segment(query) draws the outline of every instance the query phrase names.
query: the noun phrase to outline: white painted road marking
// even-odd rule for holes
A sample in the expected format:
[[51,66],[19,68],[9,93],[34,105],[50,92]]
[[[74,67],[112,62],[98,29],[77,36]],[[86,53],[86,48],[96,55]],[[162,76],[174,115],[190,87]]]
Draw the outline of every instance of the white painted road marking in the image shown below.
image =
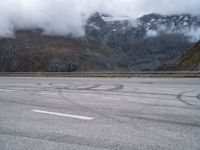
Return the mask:
[[76,115],[66,114],[54,112],[45,111],[39,110],[31,110],[34,112],[39,113],[52,115],[66,117],[78,119],[85,120],[92,120],[95,118],[89,117]]

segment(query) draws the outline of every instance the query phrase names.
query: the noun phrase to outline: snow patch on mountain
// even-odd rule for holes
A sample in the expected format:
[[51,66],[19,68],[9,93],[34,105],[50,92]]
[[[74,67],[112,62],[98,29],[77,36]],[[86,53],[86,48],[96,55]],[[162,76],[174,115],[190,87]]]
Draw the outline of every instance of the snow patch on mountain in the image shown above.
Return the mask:
[[102,16],[102,18],[105,22],[109,22],[122,21],[128,21],[131,19],[129,17],[123,16],[114,16],[116,17],[112,16],[107,16],[109,15],[106,16]]
[[194,17],[190,15],[181,15],[163,16],[159,16],[156,18],[155,19],[155,14],[152,19],[151,17],[153,16],[146,16],[140,19],[143,23],[143,25],[146,31],[146,37],[154,37],[163,34],[182,34],[187,37],[192,42],[198,42],[196,41],[200,40],[200,24],[199,17]]

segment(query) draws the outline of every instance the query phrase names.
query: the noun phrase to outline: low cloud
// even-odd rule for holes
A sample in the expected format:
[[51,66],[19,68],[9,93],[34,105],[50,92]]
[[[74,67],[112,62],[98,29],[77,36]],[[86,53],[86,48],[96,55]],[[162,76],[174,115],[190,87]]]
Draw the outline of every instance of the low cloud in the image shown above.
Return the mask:
[[189,37],[191,42],[196,42],[200,40],[200,27],[196,27],[192,28],[188,30],[181,32],[184,34]]
[[175,33],[182,34],[190,40],[190,42],[196,42],[200,40],[200,27],[194,26],[193,26],[189,28],[181,28],[176,30],[175,28],[174,30],[174,26],[169,27],[171,28],[164,26],[163,26],[159,27],[159,28],[155,30],[151,30],[151,29],[146,31],[146,36],[149,37],[155,37],[160,35],[164,33],[166,34],[170,34]]
[[[144,14],[150,13],[152,12],[164,14],[183,13],[190,13],[194,15],[199,15],[200,13],[199,8],[200,4],[199,0],[175,0],[139,0],[99,0],[0,0],[0,37],[12,37],[15,30],[24,29],[28,29],[39,28],[43,30],[44,34],[57,35],[71,35],[77,37],[83,36],[84,34],[83,26],[90,15],[96,12],[108,13],[114,16],[127,16],[131,18],[135,18]],[[188,34],[192,34],[199,39],[199,34],[195,35],[196,31],[192,32]],[[197,31],[199,32],[199,28]],[[153,32],[150,34],[154,34]]]
[[158,35],[158,31],[154,30],[148,30],[146,34],[147,37],[154,37]]

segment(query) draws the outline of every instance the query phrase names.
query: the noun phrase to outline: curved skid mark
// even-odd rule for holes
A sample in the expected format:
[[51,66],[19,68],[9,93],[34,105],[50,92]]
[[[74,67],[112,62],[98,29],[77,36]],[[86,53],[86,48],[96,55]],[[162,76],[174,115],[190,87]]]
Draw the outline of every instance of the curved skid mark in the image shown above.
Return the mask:
[[116,85],[115,84],[115,88],[113,88],[105,90],[106,91],[116,91],[122,89],[123,89],[124,85],[120,84]]
[[66,88],[66,89],[71,86],[73,86],[68,83],[63,84],[65,85],[60,85],[57,83],[49,83],[48,85],[53,88],[59,89],[62,88]]
[[77,90],[88,90],[99,87],[102,85],[100,84],[95,84],[97,85],[93,85],[89,87],[84,88],[80,88],[76,87]]
[[71,100],[64,95],[62,90],[64,89],[59,89],[59,95],[66,100],[77,107],[85,111],[90,112],[91,112],[100,116],[104,118],[111,119],[113,120],[120,121],[120,120],[114,117],[109,116],[103,113],[97,111],[88,107],[81,105]]
[[191,127],[200,128],[200,125],[197,123],[191,123],[193,122],[189,123],[177,121],[168,120],[160,119],[153,118],[140,116],[139,115],[131,116],[133,115],[118,114],[113,114],[117,116],[126,117],[132,119],[140,120],[144,121],[148,121],[165,124],[169,124],[183,126]]
[[195,105],[186,101],[182,98],[184,95],[184,94],[196,91],[194,90],[190,90],[192,91],[187,91],[183,92],[176,96],[178,97],[176,98],[180,99],[178,100],[185,104],[190,106],[199,107]]
[[96,91],[111,91],[109,92],[116,91],[122,89],[123,89],[124,85],[120,84],[116,85],[112,85],[116,87],[112,88],[106,89],[91,89],[89,90]]
[[38,104],[34,102],[35,103],[31,102],[27,102],[21,101],[22,102],[15,100],[6,100],[1,98],[0,101],[0,102],[11,103],[18,104],[18,105],[33,106],[45,108],[60,109],[66,109],[66,107],[60,106],[55,106],[54,104],[48,103],[42,103]]
[[52,86],[56,86],[56,83],[49,83],[48,85]]
[[200,93],[195,97],[198,97],[196,98],[200,100]]
[[103,89],[94,89],[102,86],[102,84],[94,84],[96,85],[92,85],[88,87],[83,87],[83,88],[76,86],[71,85],[71,86],[64,87],[64,89],[69,90],[83,90],[98,91],[116,91],[122,89],[123,89],[124,85],[121,84],[117,85],[113,85],[114,87],[113,88]]
[[[92,85],[88,87],[82,88],[77,87],[79,86],[72,85],[63,87],[59,87],[62,89],[63,88],[67,90],[88,90],[99,87],[100,86],[102,85],[100,84],[94,84],[96,85]],[[55,84],[54,86],[56,86]]]

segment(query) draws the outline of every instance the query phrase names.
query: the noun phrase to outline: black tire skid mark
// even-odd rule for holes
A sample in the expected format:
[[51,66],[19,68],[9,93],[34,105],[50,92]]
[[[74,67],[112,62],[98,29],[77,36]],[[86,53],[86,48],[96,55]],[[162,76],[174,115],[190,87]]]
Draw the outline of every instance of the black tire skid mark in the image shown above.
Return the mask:
[[113,88],[103,89],[90,89],[88,90],[95,91],[106,91],[104,92],[108,91],[106,92],[112,92],[117,91],[121,89],[123,89],[124,85],[120,84],[116,85],[112,85],[115,86]]
[[[185,91],[177,95],[177,99],[181,102],[189,106],[197,107],[200,108],[200,107],[193,104],[184,100],[182,97],[184,96],[184,94],[196,91],[197,90],[191,90],[189,91]],[[193,97],[195,97],[194,95]]]
[[[130,101],[123,98],[124,100],[124,101],[137,104],[140,105],[148,106],[155,107],[163,107],[170,108],[185,109],[192,109],[197,110],[195,109],[199,110],[199,107],[194,106],[192,107],[184,106],[180,106],[166,105],[159,104],[145,103],[137,101]],[[170,99],[170,100],[178,101],[180,100],[177,100],[176,96],[174,99]],[[119,96],[124,96],[118,93],[117,92],[115,95],[116,97],[116,94]],[[104,93],[104,95],[110,96],[110,94],[108,93]],[[154,97],[147,97],[147,96],[144,98],[156,98]],[[194,96],[184,96],[187,97],[196,97]],[[134,97],[139,97],[137,96],[136,96],[128,95]],[[165,100],[169,100],[169,99],[165,99]]]
[[58,89],[65,88],[63,89],[70,90],[88,90],[99,87],[100,85],[101,87],[101,84],[97,84],[91,85],[88,87],[83,88],[79,88],[79,86],[71,85],[67,83],[69,86],[59,86],[55,83],[49,83],[49,85],[57,88]]
[[[177,98],[177,95],[175,94],[159,93],[155,93],[143,92],[139,92],[133,91],[131,92],[133,93],[124,91],[122,92],[133,94],[131,93],[142,94],[148,95],[151,94],[159,95],[170,96],[176,96]],[[150,106],[155,107],[153,106],[158,107],[170,107],[177,108],[177,107],[170,106],[166,105],[165,106],[161,105],[145,104],[146,103],[134,102],[133,100],[133,103],[137,103],[137,104]],[[101,91],[93,89],[89,88],[87,88],[91,90],[88,91],[93,91],[98,92],[96,91],[103,92],[108,92],[112,91],[115,92],[111,89],[112,90],[99,90]],[[178,107],[178,108],[183,109],[199,109],[199,108],[195,106],[196,107]],[[115,90],[119,90],[119,89],[123,88],[123,85],[119,85],[119,86],[115,88]],[[120,91],[117,91],[116,95],[117,93],[119,96],[120,92]],[[184,96],[187,97],[196,97],[194,96]],[[86,90],[86,89],[82,89],[82,91]],[[66,90],[70,90],[65,88],[64,88]],[[109,95],[109,94],[104,93],[104,94]],[[75,89],[72,91],[76,91]],[[174,99],[174,100],[178,100],[176,99],[178,98]],[[99,94],[101,94],[100,92]]]
[[[45,87],[41,89],[36,88],[38,89],[33,88],[35,89],[33,90],[38,92],[43,90],[46,91],[50,91],[54,92],[58,91],[56,90],[59,89],[61,88],[56,88],[55,90],[50,90],[49,88]],[[24,105],[39,106],[40,106],[40,105],[25,103],[27,102],[8,101],[11,102],[16,103]],[[143,105],[148,105],[154,107],[152,106],[158,107],[162,107],[162,105],[157,105],[147,104],[136,102],[133,103],[137,103]],[[154,93],[154,94],[159,95],[169,95],[171,96],[175,94],[172,94],[158,93]],[[145,93],[143,92],[134,92],[133,90],[133,94],[134,93],[140,94],[138,93],[143,94]],[[52,108],[60,108],[64,109],[64,107],[55,107],[49,106]],[[0,89],[9,90],[9,88],[8,88],[2,88]],[[200,99],[200,94],[196,96],[198,97],[196,98]],[[198,109],[200,108],[193,107],[193,109]],[[19,89],[17,90],[21,91],[24,89]],[[188,97],[195,97],[193,96],[185,96]],[[188,107],[185,108],[185,107],[182,109],[188,109]],[[41,107],[45,107],[43,104]],[[172,107],[170,106],[165,106],[168,107]],[[144,94],[148,94],[150,93],[146,93]],[[28,93],[30,94],[29,91]],[[179,96],[180,98],[180,93]],[[31,90],[30,88],[29,90]],[[152,94],[151,92],[150,94]],[[49,108],[48,106],[47,108]],[[119,95],[119,92],[118,93]]]
[[105,90],[102,91],[113,91],[111,92],[116,91],[123,89],[124,87],[124,85],[120,84],[117,85],[116,84],[114,88],[112,88]]
[[[88,91],[93,91],[108,92],[115,92],[116,89],[117,91],[116,95],[117,94],[123,93],[124,95],[124,93],[131,94],[135,93],[136,94],[152,95],[169,96],[172,96],[177,97],[177,94],[160,93],[147,92],[133,91],[121,91],[119,90],[124,88],[122,86],[124,85],[116,85],[117,87],[109,89],[103,90],[99,89],[101,90],[95,89],[91,89]],[[77,89],[73,89],[65,88],[67,90],[75,90]],[[187,96],[187,95],[184,97],[192,97],[192,98],[197,96]]]
[[[40,104],[37,104],[35,100],[36,100],[36,99],[28,102],[16,100],[7,100],[1,97],[0,98],[0,102],[10,103],[14,103],[16,104],[29,106],[40,107],[50,109],[61,109],[65,110],[68,108],[63,106],[64,105],[60,106],[55,106],[55,104],[51,103],[46,103],[40,102]],[[33,90],[29,89],[27,90],[23,89],[20,89],[20,91],[22,91],[26,93],[27,93],[32,96],[32,92],[31,94],[28,90],[35,91],[39,92],[44,91],[49,91],[58,92],[58,89],[52,90],[48,90],[45,88],[41,88],[43,89],[33,89],[35,90],[31,89]]]
[[64,89],[69,90],[81,90],[85,91],[83,90],[97,91],[112,91],[110,92],[115,91],[122,89],[123,89],[124,85],[120,84],[116,85],[112,85],[114,86],[114,88],[104,89],[93,89],[101,86],[103,85],[101,84],[95,84],[88,87],[84,88],[79,88],[79,86],[75,86],[73,85],[64,87]]
[[[16,100],[8,100],[2,99],[0,96],[0,101],[6,102],[9,103],[13,103],[23,105],[31,106],[42,107],[46,108],[59,109],[65,109],[68,107],[58,106],[53,105],[55,104],[47,103],[42,103],[42,105],[40,101],[40,104],[36,104],[35,101],[29,102],[20,102]],[[46,90],[50,88],[44,88],[46,87],[39,89],[34,90],[36,89],[35,88],[31,89],[27,89],[23,88],[25,89],[21,89],[19,90],[27,93],[32,96],[33,96],[33,92],[30,92],[29,90],[38,92],[45,91],[51,91],[59,93],[57,94],[60,95],[59,90],[63,88],[59,87],[55,87],[55,90]]]
[[200,128],[200,123],[189,123],[177,121],[168,120],[160,119],[153,118],[141,116],[136,115],[134,116],[123,114],[113,114],[117,116],[125,117],[129,118],[133,120],[133,119],[136,120],[148,121],[157,123],[168,124],[183,126],[189,127],[193,127]]
[[96,84],[89,87],[85,88],[80,88],[76,87],[76,90],[90,90],[94,88],[100,87],[102,85],[100,84]]
[[69,102],[74,105],[78,108],[82,109],[84,111],[93,113],[98,115],[104,118],[105,118],[117,121],[118,122],[120,122],[120,120],[115,117],[113,117],[104,113],[102,113],[93,109],[90,108],[86,106],[81,105],[73,101],[66,97],[63,93],[63,89],[60,89],[59,92],[60,96]]
[[0,96],[0,102],[8,103],[12,103],[20,105],[30,106],[43,108],[50,109],[55,109],[64,110],[69,109],[69,108],[62,106],[64,105],[60,106],[55,106],[55,104],[49,103],[41,103],[40,101],[40,104],[35,104],[37,103],[31,102],[32,103],[21,101],[21,102],[13,100],[8,100],[2,99]]
[[[61,109],[66,110],[67,108],[68,107],[60,106],[55,106],[55,104],[47,103],[43,103],[37,104],[35,103],[21,102],[13,100],[5,100],[0,97],[0,101],[8,103],[13,103],[21,105],[32,106],[41,107],[49,109]],[[185,107],[175,106],[165,105],[151,104],[147,104],[139,102],[134,102],[134,101],[130,103],[135,103],[135,104],[147,106],[154,107],[174,108],[181,109],[195,109],[199,110],[199,108],[195,107]],[[128,102],[130,101],[125,101]]]
[[200,100],[200,93],[195,97],[198,97],[196,98]]

